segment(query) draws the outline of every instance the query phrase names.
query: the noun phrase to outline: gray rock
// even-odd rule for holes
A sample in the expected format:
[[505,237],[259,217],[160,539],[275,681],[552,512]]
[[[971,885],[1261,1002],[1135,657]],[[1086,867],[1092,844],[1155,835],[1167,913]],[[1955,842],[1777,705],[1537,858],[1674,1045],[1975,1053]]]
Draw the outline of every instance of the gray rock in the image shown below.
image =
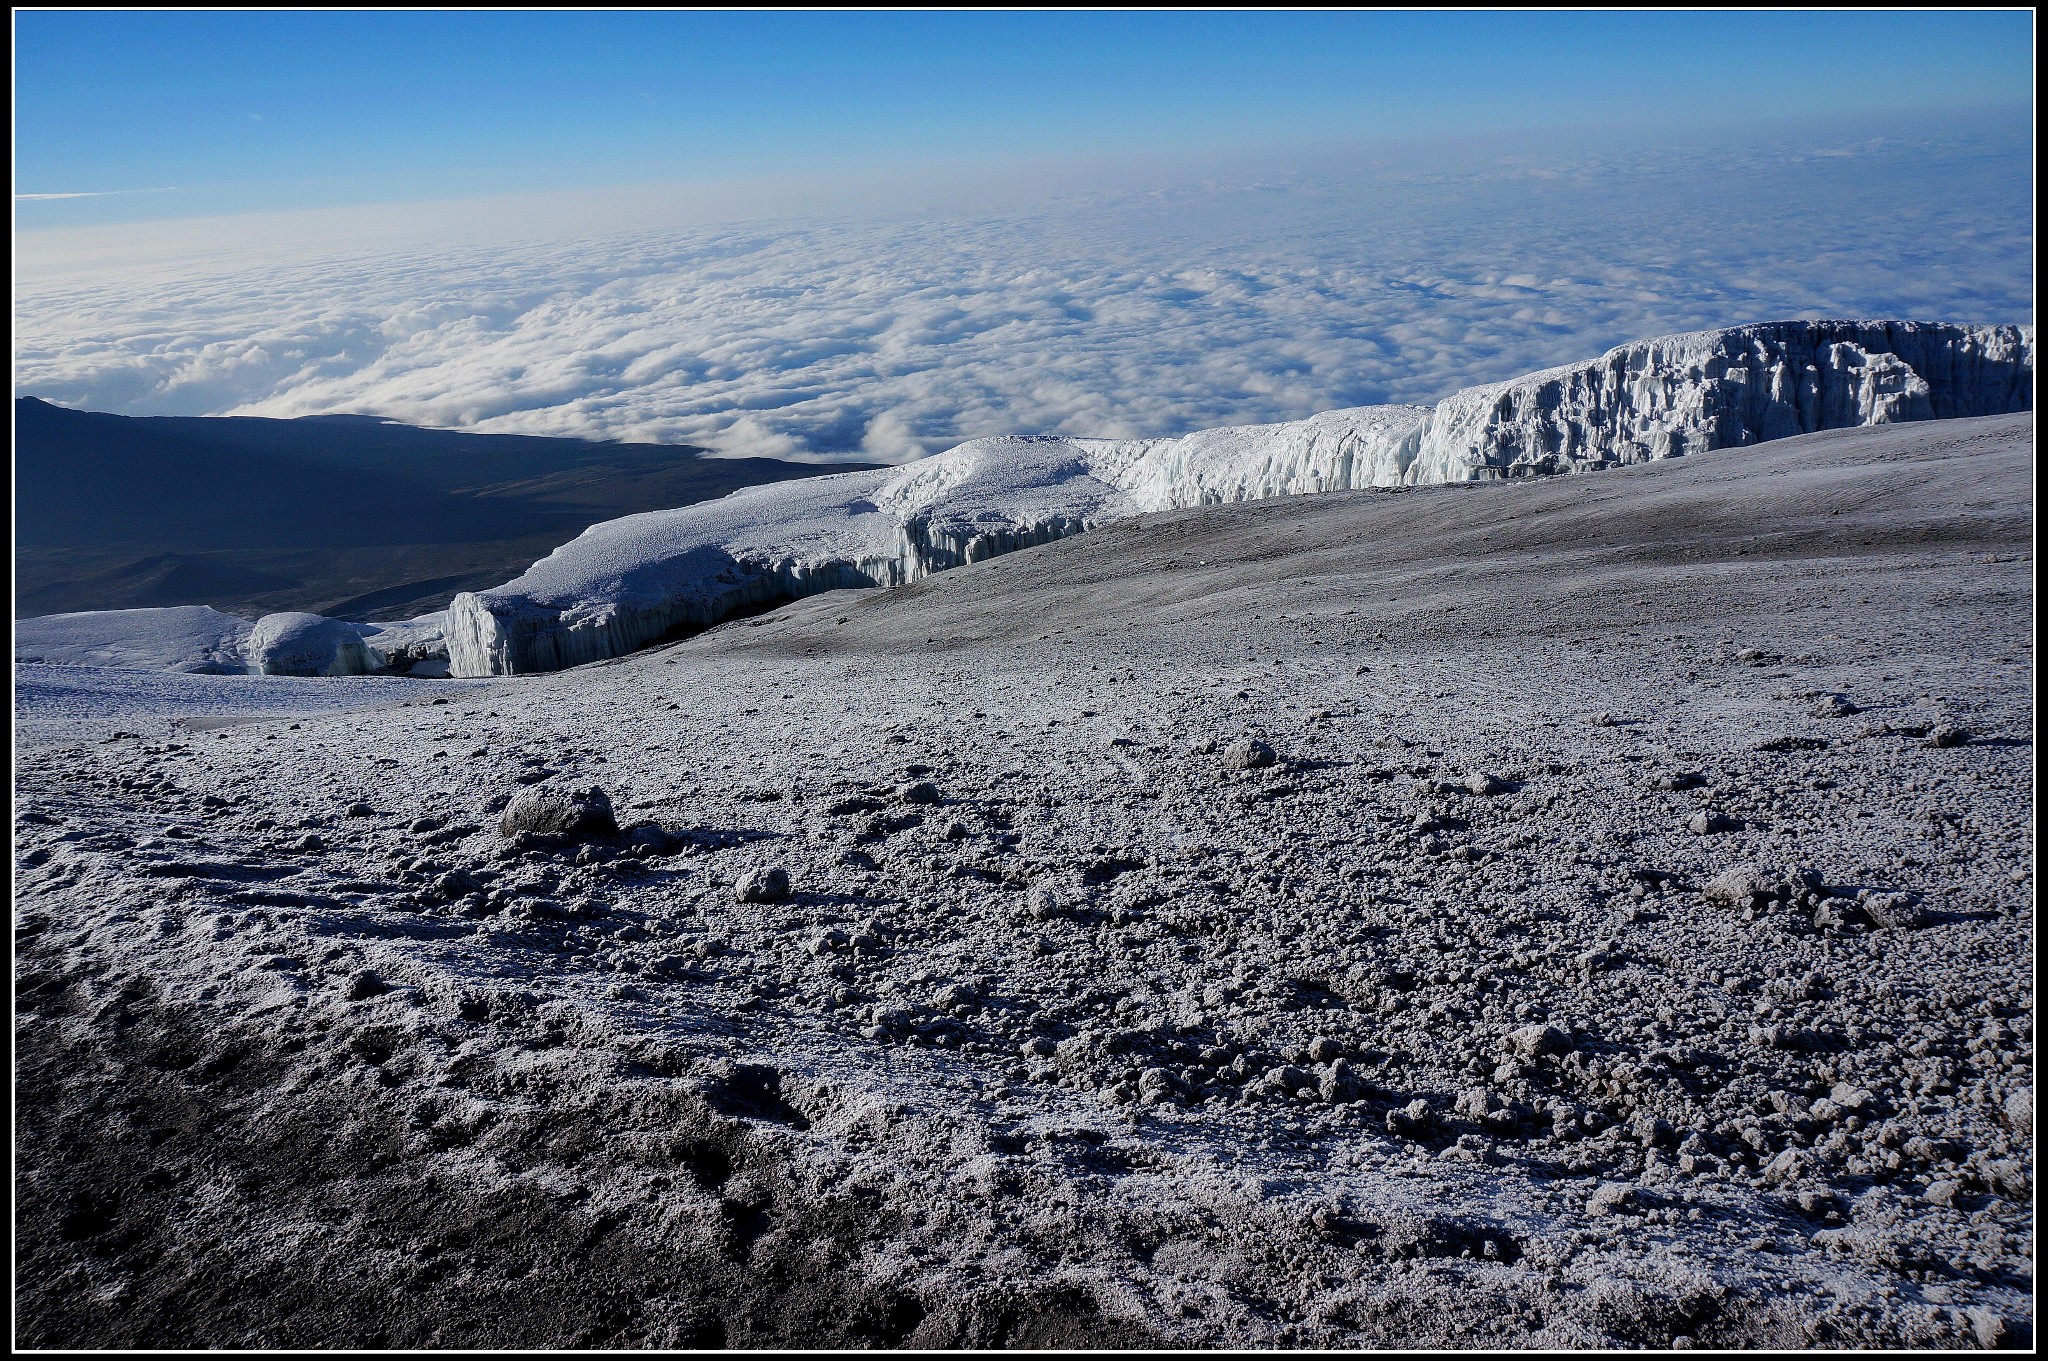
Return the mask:
[[2012,1130],[2023,1135],[2031,1134],[2032,1118],[2032,1095],[2030,1090],[2024,1088],[2015,1091],[2007,1097],[2002,1107],[2005,1122]]
[[616,836],[619,830],[609,795],[601,788],[593,785],[581,787],[533,786],[520,790],[505,808],[500,821],[500,835],[509,838],[524,833],[590,838]]
[[1554,1026],[1538,1023],[1521,1027],[1505,1037],[1506,1048],[1526,1059],[1566,1053],[1573,1047],[1569,1036]]
[[1427,1099],[1417,1097],[1404,1107],[1387,1111],[1386,1128],[1390,1133],[1411,1138],[1423,1138],[1434,1128],[1435,1118]]
[[1693,814],[1686,822],[1687,829],[1695,835],[1712,835],[1740,830],[1743,823],[1717,810],[1707,809]]
[[1455,1103],[1455,1110],[1458,1115],[1469,1119],[1478,1120],[1498,1108],[1499,1102],[1494,1093],[1486,1088],[1471,1088],[1461,1093]]
[[1612,1215],[1626,1213],[1638,1207],[1640,1199],[1635,1187],[1620,1182],[1604,1182],[1597,1187],[1589,1198],[1587,1204],[1588,1212],[1597,1215]]
[[1226,770],[1240,771],[1269,768],[1277,763],[1277,755],[1274,749],[1263,741],[1249,737],[1241,737],[1229,745],[1223,753],[1222,764]]
[[1960,746],[1969,742],[1973,736],[1966,728],[1945,725],[1934,728],[1925,740],[1925,745],[1932,748],[1950,748]]
[[935,1010],[946,1012],[969,1010],[979,1006],[979,998],[974,988],[964,983],[953,983],[939,990],[932,999],[932,1005]]
[[1881,929],[1909,929],[1924,924],[1925,916],[1914,894],[1892,891],[1858,895],[1861,909],[1872,925]]
[[1814,705],[1811,711],[1816,717],[1830,718],[1851,716],[1861,711],[1859,707],[1842,694],[1830,694]]
[[1171,1099],[1180,1091],[1180,1083],[1166,1068],[1150,1067],[1142,1071],[1137,1082],[1138,1098],[1146,1104],[1154,1104]]
[[1963,1192],[1962,1184],[1957,1180],[1943,1178],[1931,1182],[1924,1191],[1921,1197],[1926,1203],[1943,1206],[1953,1206]]
[[754,868],[743,873],[735,883],[734,890],[736,900],[743,903],[763,903],[779,901],[788,897],[791,890],[790,880],[785,870],[776,866]]
[[920,780],[904,784],[898,787],[896,796],[900,802],[916,805],[937,805],[941,800],[941,794],[935,783]]
[[2006,1317],[1997,1310],[1986,1307],[1978,1307],[1967,1310],[1965,1317],[1969,1320],[1973,1337],[1982,1348],[1989,1350],[2006,1348],[2014,1345],[2015,1331]]
[[1040,884],[1032,889],[1027,898],[1027,911],[1031,918],[1038,921],[1046,921],[1068,915],[1072,909],[1055,887]]
[[1629,1135],[1645,1148],[1674,1148],[1678,1141],[1675,1131],[1666,1121],[1647,1112],[1639,1112],[1630,1120]]
[[1270,1081],[1280,1090],[1289,1094],[1316,1087],[1317,1082],[1314,1076],[1299,1067],[1288,1065],[1275,1070]]
[[1987,1163],[1984,1168],[1984,1179],[1993,1191],[2004,1198],[2017,1201],[2024,1200],[2028,1197],[2031,1187],[2031,1177],[2027,1166],[2018,1159],[1997,1159]]
[[1506,791],[1508,787],[1505,781],[1486,771],[1474,771],[1465,779],[1463,787],[1472,794],[1480,796],[1492,796]]
[[348,981],[346,988],[346,994],[350,1001],[360,1001],[389,992],[389,985],[376,973],[365,969],[352,975]]
[[1745,861],[1724,869],[1703,887],[1702,896],[1707,903],[1739,910],[1772,901],[1789,902],[1822,889],[1822,878],[1816,871],[1798,866],[1775,869]]
[[1804,1180],[1812,1174],[1815,1164],[1813,1156],[1804,1150],[1797,1148],[1787,1148],[1773,1157],[1763,1170],[1764,1181],[1774,1185],[1785,1185]]
[[670,833],[656,823],[644,822],[634,825],[625,831],[625,838],[629,844],[657,853],[673,850],[683,839]]

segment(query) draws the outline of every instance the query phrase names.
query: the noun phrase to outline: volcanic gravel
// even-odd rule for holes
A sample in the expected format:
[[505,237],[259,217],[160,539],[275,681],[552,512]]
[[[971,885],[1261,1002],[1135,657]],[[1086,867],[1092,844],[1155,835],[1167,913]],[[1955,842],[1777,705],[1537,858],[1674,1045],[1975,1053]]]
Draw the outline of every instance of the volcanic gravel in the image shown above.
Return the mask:
[[[111,738],[39,726],[17,767],[17,1342],[33,1346],[452,1345],[2026,1345],[2032,1341],[2032,418],[2001,417],[1824,434],[1578,478],[1283,499],[1150,516],[885,592],[831,593],[622,660],[349,711]],[[596,787],[617,818],[504,816]]]

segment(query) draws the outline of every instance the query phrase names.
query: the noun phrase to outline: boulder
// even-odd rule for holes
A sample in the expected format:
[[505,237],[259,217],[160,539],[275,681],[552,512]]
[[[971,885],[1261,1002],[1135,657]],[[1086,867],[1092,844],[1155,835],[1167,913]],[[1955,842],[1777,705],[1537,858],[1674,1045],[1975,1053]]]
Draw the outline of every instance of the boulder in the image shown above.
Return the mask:
[[753,868],[743,873],[734,885],[735,899],[743,903],[763,903],[779,901],[790,895],[790,880],[785,870],[775,866]]
[[598,786],[570,787],[541,785],[521,789],[504,809],[500,824],[501,835],[509,838],[525,833],[583,838],[616,836],[619,830],[609,795]]
[[1222,763],[1225,770],[1238,771],[1269,768],[1277,764],[1277,754],[1271,746],[1255,738],[1242,737],[1230,744],[1223,753]]

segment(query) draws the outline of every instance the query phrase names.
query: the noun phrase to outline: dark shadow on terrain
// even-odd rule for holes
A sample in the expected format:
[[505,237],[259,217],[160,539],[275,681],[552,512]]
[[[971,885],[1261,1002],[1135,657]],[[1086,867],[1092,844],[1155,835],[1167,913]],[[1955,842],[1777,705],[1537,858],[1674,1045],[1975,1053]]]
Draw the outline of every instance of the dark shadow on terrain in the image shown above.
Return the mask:
[[[422,1125],[404,1084],[308,1082],[284,1102],[275,1091],[308,1071],[307,1037],[275,1032],[223,1033],[216,1023],[164,1003],[146,981],[130,981],[115,1000],[88,997],[88,972],[27,949],[17,979],[16,1346],[35,1348],[900,1347],[1127,1348],[1159,1345],[1151,1335],[1105,1317],[1085,1293],[1021,1284],[948,1297],[874,1281],[862,1254],[891,1233],[887,1209],[856,1196],[814,1201],[781,1176],[777,1156],[753,1128],[800,1129],[771,1074],[737,1067],[710,1098],[663,1080],[659,1062],[561,1108],[511,1107],[483,1132],[508,1176],[480,1186],[459,1159],[480,1133],[458,1123]],[[601,1181],[617,1173],[650,1199],[636,1209],[598,1208],[590,1194],[543,1190],[547,1180]],[[369,1026],[355,1033],[349,1059],[373,1071],[405,1060],[402,1028]],[[717,1209],[711,1231],[662,1214],[663,1186]],[[282,1215],[319,1231],[280,1237],[237,1229]],[[723,1194],[739,1167],[751,1172],[745,1195]]]
[[812,466],[765,459],[712,459],[693,447],[430,430],[357,415],[297,419],[133,417],[70,410],[26,396],[15,401],[17,615],[193,603],[249,613],[304,608],[343,617],[401,617],[441,608],[456,591],[499,584],[597,521],[715,498],[744,486],[850,470],[861,465]]

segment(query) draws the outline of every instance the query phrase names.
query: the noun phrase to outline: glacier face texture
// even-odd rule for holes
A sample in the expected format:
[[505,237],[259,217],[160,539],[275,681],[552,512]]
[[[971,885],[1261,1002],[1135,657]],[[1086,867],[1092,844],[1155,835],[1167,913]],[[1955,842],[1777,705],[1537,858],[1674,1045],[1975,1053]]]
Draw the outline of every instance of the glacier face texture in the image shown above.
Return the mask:
[[244,642],[244,652],[251,669],[262,675],[307,676],[343,676],[368,674],[381,668],[363,640],[367,627],[300,611],[268,614],[257,621]]
[[1456,393],[1434,406],[1374,406],[1327,412],[1297,422],[1207,430],[1148,441],[1029,436],[977,439],[912,465],[744,489],[718,501],[600,523],[499,588],[456,596],[447,614],[446,643],[451,674],[468,677],[550,670],[611,657],[783,600],[841,587],[898,586],[947,569],[1149,512],[1294,494],[1582,472],[1733,447],[1826,429],[2031,410],[2034,342],[2032,328],[1904,322],[1813,321],[1755,324],[1621,345],[1597,359]]
[[425,677],[447,672],[446,612],[439,612],[410,620],[357,624],[308,613],[277,613],[252,622],[200,605],[59,614],[16,620],[16,663],[225,675],[255,674],[329,676],[387,672]]
[[1592,362],[1570,365],[1503,383],[1466,389],[1437,404],[1411,464],[1409,482],[1449,482],[1624,465],[1826,430],[1916,420],[2004,414],[2031,409],[2034,341],[2031,328],[1959,326],[1908,322],[1791,322],[1683,334],[1621,346]]

